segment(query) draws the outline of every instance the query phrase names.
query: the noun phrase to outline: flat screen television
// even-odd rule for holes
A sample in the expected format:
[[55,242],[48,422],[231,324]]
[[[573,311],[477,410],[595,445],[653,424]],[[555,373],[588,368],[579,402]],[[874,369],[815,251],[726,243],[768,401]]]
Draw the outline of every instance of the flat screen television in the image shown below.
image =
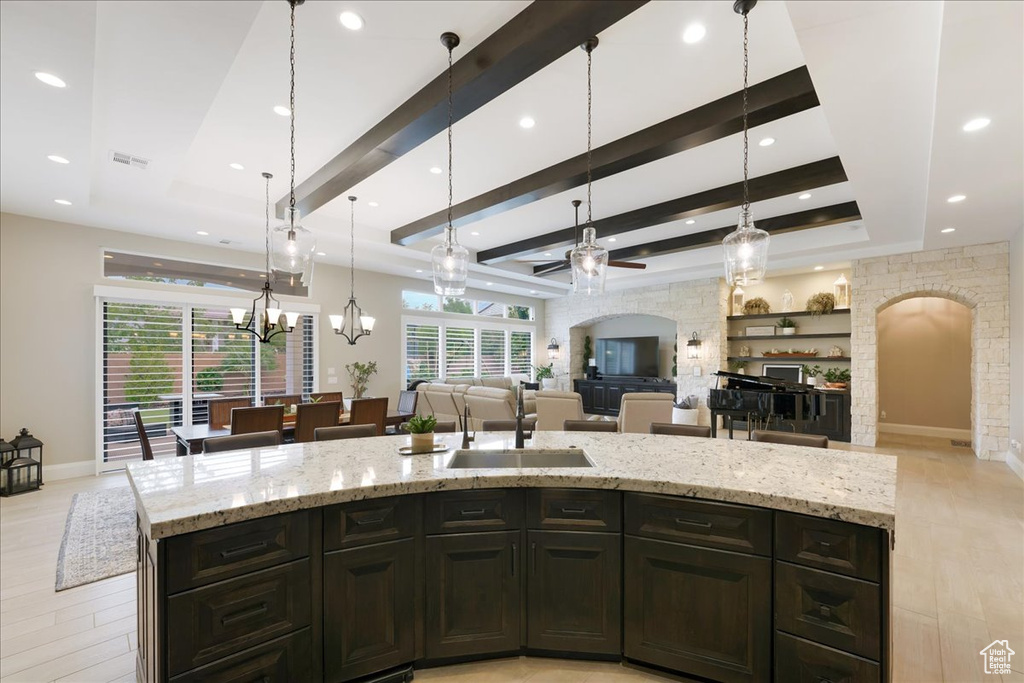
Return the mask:
[[603,375],[610,376],[659,377],[659,337],[655,336],[643,337],[600,338],[596,339],[596,358],[599,372]]

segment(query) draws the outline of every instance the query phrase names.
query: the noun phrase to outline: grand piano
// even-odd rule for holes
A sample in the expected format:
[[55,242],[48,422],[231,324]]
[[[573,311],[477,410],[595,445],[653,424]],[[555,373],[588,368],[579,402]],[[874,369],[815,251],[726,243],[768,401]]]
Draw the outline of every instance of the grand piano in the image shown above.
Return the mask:
[[[731,439],[737,422],[747,429],[766,429],[828,436],[830,440],[850,442],[851,438],[851,404],[849,391],[821,389],[804,384],[763,376],[757,377],[723,371],[717,371],[719,387],[710,390],[708,403],[711,413],[712,436],[717,436],[717,418],[721,416]],[[721,387],[723,379],[727,386]]]

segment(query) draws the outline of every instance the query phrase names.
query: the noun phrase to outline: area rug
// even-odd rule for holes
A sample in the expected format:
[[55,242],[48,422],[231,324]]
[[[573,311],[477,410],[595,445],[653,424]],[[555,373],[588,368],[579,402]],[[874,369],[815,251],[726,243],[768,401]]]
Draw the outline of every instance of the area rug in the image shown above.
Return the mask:
[[58,557],[56,575],[56,592],[66,589],[134,571],[136,566],[136,542],[135,501],[130,486],[110,489],[77,493],[72,500]]

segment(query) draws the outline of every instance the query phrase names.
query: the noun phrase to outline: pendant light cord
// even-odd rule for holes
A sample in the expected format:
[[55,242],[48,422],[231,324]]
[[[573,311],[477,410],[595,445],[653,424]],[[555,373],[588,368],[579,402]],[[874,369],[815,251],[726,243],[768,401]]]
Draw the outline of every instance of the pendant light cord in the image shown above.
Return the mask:
[[448,125],[447,134],[448,156],[448,200],[447,219],[448,225],[446,239],[450,244],[453,227],[453,147],[453,81],[452,77],[453,63],[453,47],[448,47],[448,56],[447,90],[448,104]]
[[294,230],[295,217],[294,213],[295,203],[295,12],[296,4],[293,0],[290,2],[291,10],[290,33],[290,102],[289,106],[290,112],[290,196],[289,200],[290,214],[290,224]]
[[354,274],[355,270],[354,263],[354,206],[356,199],[355,197],[349,197],[350,201],[350,275],[351,281],[350,298],[354,300]]
[[270,282],[271,276],[270,253],[270,204],[269,185],[272,175],[268,173],[263,173],[266,183],[265,238],[265,268],[266,282]]
[[743,211],[748,212],[750,206],[748,180],[748,65],[748,15],[745,11],[743,15],[743,79],[742,102],[743,136]]
[[592,60],[592,47],[588,47],[587,52],[587,165],[587,203],[588,207],[587,220],[588,227],[592,227],[592,207],[591,194],[592,172]]

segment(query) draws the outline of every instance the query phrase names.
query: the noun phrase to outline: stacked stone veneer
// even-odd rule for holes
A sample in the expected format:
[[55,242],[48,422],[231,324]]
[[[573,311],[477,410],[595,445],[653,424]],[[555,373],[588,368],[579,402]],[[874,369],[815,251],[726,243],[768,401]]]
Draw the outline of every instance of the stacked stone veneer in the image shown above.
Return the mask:
[[[972,441],[976,456],[985,459],[1003,459],[1009,449],[1009,250],[1006,242],[857,260],[853,263],[852,276],[852,439],[856,445],[875,446],[877,435],[878,395],[877,362],[877,313],[885,308],[905,299],[922,296],[939,297],[956,301],[972,309]],[[937,364],[934,371],[941,373],[943,368]]]
[[[553,363],[562,388],[572,390],[572,379],[583,378],[585,328],[599,321],[627,315],[655,315],[676,321],[679,350],[677,354],[677,396],[697,395],[700,400],[700,424],[711,424],[706,402],[709,387],[714,387],[716,378],[712,373],[723,368],[727,354],[726,334],[728,290],[722,279],[714,278],[610,292],[597,296],[574,295],[550,301],[545,306],[546,338],[555,338],[561,347],[560,358]],[[702,342],[699,360],[686,360],[686,342],[695,331]],[[696,378],[693,373],[696,366],[702,374]]]

